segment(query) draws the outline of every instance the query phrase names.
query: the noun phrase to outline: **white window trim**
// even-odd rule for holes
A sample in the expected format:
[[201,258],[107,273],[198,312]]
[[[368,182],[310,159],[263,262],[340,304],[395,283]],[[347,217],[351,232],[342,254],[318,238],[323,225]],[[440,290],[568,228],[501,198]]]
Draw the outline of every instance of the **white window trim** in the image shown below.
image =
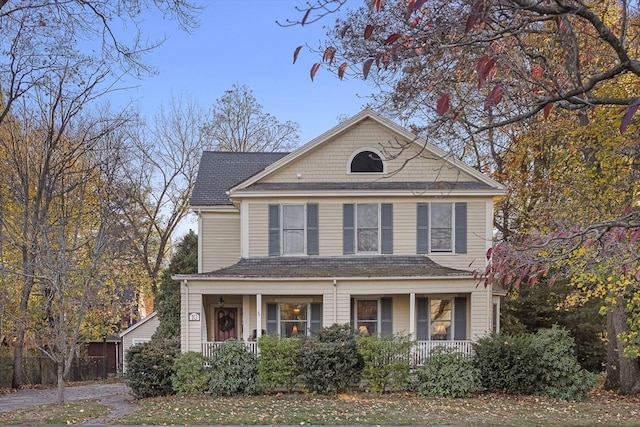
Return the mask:
[[[298,301],[293,300],[289,301],[282,301],[277,303],[277,325],[278,335],[281,336],[282,326],[283,321],[281,317],[281,304],[290,304],[305,305],[306,307],[307,318],[305,321],[301,321],[298,323],[305,323],[306,327],[305,329],[307,333],[306,335],[300,333],[299,336],[308,336],[311,328],[311,303],[304,301]],[[294,321],[284,321],[284,323],[294,323]]]
[[[279,204],[279,229],[280,251],[281,256],[307,256],[307,203],[287,203],[285,204]],[[303,249],[301,253],[285,253],[284,242],[284,206],[303,206]]]
[[[364,202],[362,203],[355,203],[354,218],[354,254],[358,255],[373,255],[381,253],[382,237],[382,230],[381,203],[370,203]],[[377,251],[359,251],[358,248],[358,205],[377,205],[377,226],[378,230],[377,235]]]
[[[387,174],[387,163],[386,159],[381,152],[377,149],[369,147],[362,147],[352,153],[349,158],[346,167],[346,173],[349,175],[380,175]],[[369,151],[375,153],[380,158],[382,162],[383,168],[382,172],[351,172],[351,165],[354,158],[360,153],[365,151]]]
[[[381,324],[381,309],[382,311],[381,302],[381,298],[368,298],[362,297],[364,298],[354,298],[354,302],[353,313],[354,324],[353,326],[356,333],[359,332],[359,328],[358,323],[359,325],[358,312],[358,301],[370,301],[375,300],[377,303],[376,328],[376,336],[380,336]],[[367,322],[373,322],[371,321],[364,321]]]
[[434,296],[428,298],[428,304],[427,308],[428,316],[428,338],[431,342],[432,338],[432,327],[431,304],[431,300],[442,300],[449,301],[451,309],[450,330],[450,339],[446,340],[434,340],[437,341],[453,341],[455,336],[455,296]]
[[[455,254],[455,247],[456,237],[455,233],[456,229],[455,216],[455,202],[429,202],[428,205],[428,222],[429,220],[428,229],[428,252],[434,254]],[[433,228],[432,221],[433,221],[432,206],[435,204],[441,204],[439,205],[448,204],[451,206],[451,250],[433,250],[432,245],[432,234]]]

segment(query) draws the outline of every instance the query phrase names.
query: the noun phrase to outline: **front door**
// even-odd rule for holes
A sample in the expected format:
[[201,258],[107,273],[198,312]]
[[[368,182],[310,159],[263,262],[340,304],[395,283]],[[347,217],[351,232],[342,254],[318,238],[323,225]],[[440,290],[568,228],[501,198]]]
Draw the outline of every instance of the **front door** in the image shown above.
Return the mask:
[[215,308],[215,341],[224,341],[230,339],[237,339],[237,308]]

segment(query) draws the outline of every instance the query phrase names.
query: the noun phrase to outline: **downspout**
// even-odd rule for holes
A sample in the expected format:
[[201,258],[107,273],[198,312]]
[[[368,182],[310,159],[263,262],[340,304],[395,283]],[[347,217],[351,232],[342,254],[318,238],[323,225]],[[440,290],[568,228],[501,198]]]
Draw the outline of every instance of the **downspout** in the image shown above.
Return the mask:
[[186,306],[185,304],[186,313],[183,313],[186,321],[185,324],[186,341],[185,339],[186,349],[183,350],[185,351],[189,351],[190,350],[189,343],[190,342],[189,337],[189,322],[188,318],[189,296],[189,290],[187,280],[183,280],[183,285],[185,286],[185,290]]
[[337,297],[337,280],[333,278],[333,324],[337,324],[337,302],[338,304]]

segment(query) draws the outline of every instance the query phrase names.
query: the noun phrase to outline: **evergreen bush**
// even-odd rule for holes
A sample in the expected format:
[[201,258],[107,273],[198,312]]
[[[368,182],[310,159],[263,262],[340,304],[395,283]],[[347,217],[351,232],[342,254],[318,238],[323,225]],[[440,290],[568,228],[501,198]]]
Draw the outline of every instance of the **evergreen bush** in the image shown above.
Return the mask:
[[363,366],[361,379],[368,391],[378,394],[393,390],[397,391],[410,389],[411,373],[410,354],[413,342],[408,335],[397,334],[384,336],[361,336],[357,337],[358,352],[363,361]]
[[511,335],[507,334],[493,334],[482,339],[474,344],[474,365],[480,371],[481,385],[487,389],[516,394],[529,394],[578,401],[586,399],[595,382],[595,376],[582,368],[574,354],[574,341],[565,329],[555,326],[550,329],[542,329],[534,334]]
[[172,378],[174,371],[174,361],[180,351],[180,342],[176,339],[167,339],[165,340],[153,340],[147,343],[136,345],[131,347],[126,354],[127,370],[127,384],[131,388],[133,396],[138,399],[142,398],[173,395]]
[[230,340],[225,342],[213,352],[210,358],[210,371],[209,390],[213,395],[218,396],[248,395],[255,394],[257,390],[257,359],[255,355],[246,350],[242,341],[234,340]]
[[419,396],[424,397],[461,398],[470,397],[479,390],[480,382],[478,370],[474,367],[473,359],[453,349],[440,346],[432,350],[429,358],[425,360],[424,365],[418,368],[416,372],[417,376],[417,380],[416,391]]
[[293,391],[296,385],[299,372],[298,366],[298,362],[302,344],[302,338],[281,338],[275,335],[264,335],[259,338],[258,343],[260,354],[257,367],[258,375],[258,383],[261,390],[268,392],[273,392],[279,388],[285,391]]
[[304,340],[299,358],[300,378],[309,391],[325,394],[333,394],[344,391],[351,385],[359,381],[362,368],[362,361],[357,349],[357,345],[354,333],[349,324],[341,325],[336,324],[319,330],[315,337]]
[[191,352],[182,353],[174,360],[174,374],[172,380],[174,392],[182,396],[187,395],[202,394],[208,389],[209,377],[209,370],[205,368],[206,359],[201,353],[190,351]]

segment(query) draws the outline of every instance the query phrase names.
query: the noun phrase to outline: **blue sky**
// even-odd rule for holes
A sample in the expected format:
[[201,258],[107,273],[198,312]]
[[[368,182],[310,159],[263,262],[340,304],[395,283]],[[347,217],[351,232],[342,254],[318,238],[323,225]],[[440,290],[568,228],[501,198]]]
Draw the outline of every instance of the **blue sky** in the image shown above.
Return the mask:
[[332,16],[304,27],[280,27],[275,22],[302,17],[294,6],[306,4],[303,0],[194,0],[205,7],[200,16],[200,25],[189,34],[180,30],[174,22],[167,22],[158,17],[150,19],[142,25],[146,35],[168,35],[168,41],[147,57],[147,62],[158,69],[158,75],[131,83],[138,86],[118,95],[130,98],[146,116],[153,114],[160,103],[168,103],[172,94],[191,96],[204,108],[209,109],[218,98],[236,82],[248,86],[263,109],[281,121],[291,120],[300,124],[300,145],[305,143],[336,125],[340,115],[352,116],[363,108],[373,87],[359,80],[339,80],[333,74],[320,70],[312,83],[309,74],[310,66],[319,60],[318,56],[303,49],[296,64],[292,64],[295,47],[306,43],[316,48],[326,32],[321,26],[331,26],[336,18]]

